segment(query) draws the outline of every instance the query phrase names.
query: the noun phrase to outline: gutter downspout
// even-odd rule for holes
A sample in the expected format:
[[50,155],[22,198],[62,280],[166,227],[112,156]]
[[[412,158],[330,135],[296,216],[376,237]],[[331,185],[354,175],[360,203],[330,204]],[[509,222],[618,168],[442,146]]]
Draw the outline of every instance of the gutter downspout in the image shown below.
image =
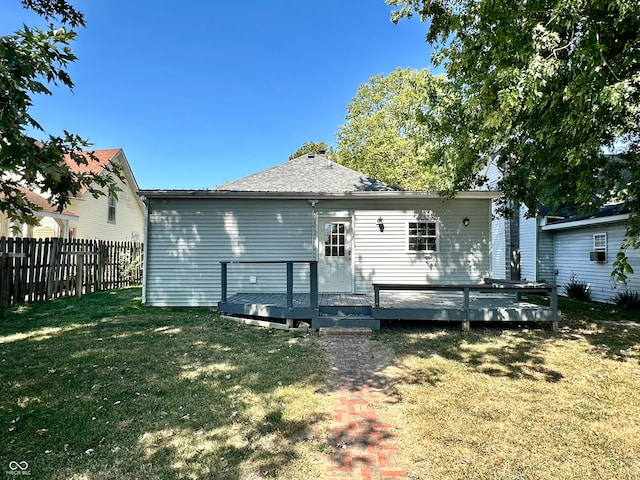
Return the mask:
[[143,196],[141,198],[144,205],[143,242],[143,261],[142,284],[142,289],[141,302],[144,307],[146,304],[146,292],[147,286],[146,282],[147,276],[147,267],[149,252],[149,220],[148,222],[149,210],[148,199]]

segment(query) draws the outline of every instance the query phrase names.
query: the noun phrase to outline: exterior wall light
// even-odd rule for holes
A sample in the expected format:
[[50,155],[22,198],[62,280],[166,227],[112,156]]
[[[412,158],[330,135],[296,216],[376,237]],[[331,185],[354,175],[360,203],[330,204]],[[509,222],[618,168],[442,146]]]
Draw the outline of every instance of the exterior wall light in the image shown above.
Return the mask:
[[462,225],[465,226],[465,227],[469,225],[470,221],[468,217],[464,217],[462,221]]
[[385,227],[383,223],[383,221],[382,217],[379,217],[376,222],[381,233],[382,232],[383,232]]

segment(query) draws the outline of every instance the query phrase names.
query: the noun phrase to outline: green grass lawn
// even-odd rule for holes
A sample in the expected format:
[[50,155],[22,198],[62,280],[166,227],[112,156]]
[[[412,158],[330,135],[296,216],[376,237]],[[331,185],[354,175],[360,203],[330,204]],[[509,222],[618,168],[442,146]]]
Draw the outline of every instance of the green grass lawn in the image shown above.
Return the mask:
[[140,304],[140,289],[134,288],[20,307],[10,311],[0,327],[0,474],[5,476],[11,462],[27,462],[31,478],[81,479],[196,478],[317,478],[323,475],[327,436],[321,427],[328,414],[325,396],[318,393],[323,386],[325,363],[308,337],[284,332],[251,328],[224,321],[211,309],[143,308]]
[[[10,467],[26,461],[32,479],[216,478],[223,479],[301,479],[324,478],[332,414],[325,381],[327,364],[313,336],[248,327],[221,320],[212,309],[141,308],[138,287],[13,308],[0,323],[0,475],[10,477]],[[385,378],[393,402],[378,405],[384,418],[393,424],[393,442],[401,446],[412,479],[636,479],[640,473],[640,312],[623,312],[611,306],[560,299],[564,319],[557,334],[534,325],[477,327],[463,335],[455,325],[392,326],[372,337],[396,353],[375,375]]]

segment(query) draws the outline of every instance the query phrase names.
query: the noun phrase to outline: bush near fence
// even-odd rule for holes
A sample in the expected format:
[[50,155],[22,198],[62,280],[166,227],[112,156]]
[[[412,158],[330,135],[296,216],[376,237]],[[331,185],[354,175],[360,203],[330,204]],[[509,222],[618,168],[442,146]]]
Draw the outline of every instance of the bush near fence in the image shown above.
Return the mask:
[[50,238],[42,239],[0,237],[0,309],[5,309],[10,306],[23,303],[40,301],[67,296],[79,296],[83,294],[97,291],[139,285],[142,281],[142,268],[143,244],[135,242],[114,242],[95,240]]

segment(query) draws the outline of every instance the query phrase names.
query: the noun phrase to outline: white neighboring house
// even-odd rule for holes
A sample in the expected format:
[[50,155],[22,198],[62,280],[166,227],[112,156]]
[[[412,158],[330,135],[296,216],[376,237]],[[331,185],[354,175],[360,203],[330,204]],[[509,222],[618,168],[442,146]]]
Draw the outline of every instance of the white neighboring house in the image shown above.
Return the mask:
[[[563,296],[565,287],[574,276],[579,281],[589,284],[592,300],[609,303],[618,291],[624,288],[614,283],[611,278],[613,263],[624,239],[628,214],[618,205],[608,205],[594,214],[578,216],[554,215],[544,209],[536,218],[528,218],[526,207],[520,206],[511,220],[494,216],[492,224],[492,277],[529,282],[543,282],[558,286],[558,293]],[[485,172],[491,188],[495,189],[501,174],[494,163],[490,162]],[[629,262],[635,272],[640,272],[640,251],[627,250]],[[628,290],[640,292],[640,280],[635,273],[629,276]]]
[[122,149],[94,150],[97,162],[90,161],[88,165],[78,165],[68,157],[64,160],[70,168],[77,172],[105,175],[109,174],[105,167],[109,165],[118,165],[121,169],[126,182],[116,179],[117,185],[120,189],[116,198],[105,195],[96,198],[86,189],[82,190],[78,196],[70,201],[66,209],[60,213],[43,197],[34,192],[28,192],[28,198],[42,209],[33,213],[40,218],[40,224],[34,227],[24,225],[20,226],[17,236],[13,231],[6,215],[0,214],[0,236],[13,236],[37,238],[54,237],[92,239],[111,241],[134,241],[139,242],[143,241],[144,219],[144,205],[137,194],[138,186],[128,161]]
[[39,219],[40,223],[38,227],[24,225],[20,226],[17,232],[11,228],[12,224],[4,213],[0,212],[0,237],[24,237],[33,238],[36,228],[40,234],[39,237],[62,237],[67,238],[69,230],[69,223],[78,221],[78,216],[67,209],[60,212],[48,202],[48,200],[38,194],[23,187],[19,187],[22,192],[32,204],[38,205],[39,210],[34,212],[35,217]]
[[[321,293],[373,293],[372,283],[413,283],[454,284],[481,283],[491,270],[491,201],[498,194],[488,191],[460,192],[454,199],[444,200],[435,192],[400,190],[335,163],[322,154],[309,154],[212,190],[147,190],[139,192],[147,202],[143,302],[148,305],[216,306],[221,299],[221,262],[245,262],[318,261],[318,288]],[[229,274],[228,294],[286,292],[286,278],[280,264],[235,264]],[[309,272],[296,264],[294,288],[299,292],[309,292]]]
[[[579,281],[590,285],[591,300],[610,303],[617,292],[626,288],[631,291],[640,291],[640,280],[637,273],[629,275],[626,287],[617,286],[610,278],[616,256],[625,238],[626,223],[629,217],[628,212],[619,204],[605,206],[594,214],[588,215],[574,216],[540,225],[539,234],[543,244],[550,245],[550,250],[554,253],[547,258],[543,258],[539,263],[554,274],[556,284],[562,286],[569,284],[573,275]],[[640,272],[640,251],[629,249],[627,253],[628,260],[635,272]]]

